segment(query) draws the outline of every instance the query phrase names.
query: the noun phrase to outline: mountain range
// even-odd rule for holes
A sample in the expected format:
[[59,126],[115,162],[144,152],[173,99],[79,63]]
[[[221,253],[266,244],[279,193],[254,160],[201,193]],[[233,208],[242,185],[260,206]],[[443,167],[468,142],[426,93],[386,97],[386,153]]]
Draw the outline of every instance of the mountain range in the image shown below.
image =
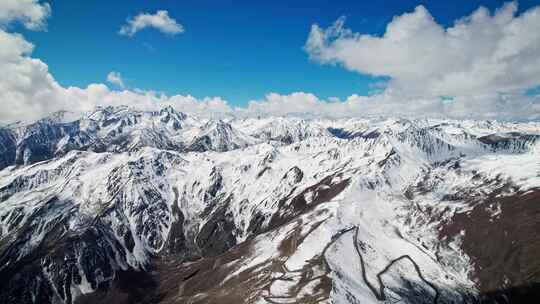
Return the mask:
[[540,153],[540,123],[434,119],[368,118],[329,119],[285,117],[207,119],[176,111],[170,106],[153,112],[124,107],[99,108],[87,113],[58,112],[34,122],[18,123],[0,126],[0,303],[428,303],[534,303],[540,296]]

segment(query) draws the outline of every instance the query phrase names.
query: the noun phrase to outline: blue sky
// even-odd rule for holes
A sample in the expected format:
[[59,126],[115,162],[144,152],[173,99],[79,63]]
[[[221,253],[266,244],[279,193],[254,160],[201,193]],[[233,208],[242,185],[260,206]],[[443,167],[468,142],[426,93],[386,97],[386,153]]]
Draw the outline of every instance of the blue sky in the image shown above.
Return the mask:
[[[210,96],[221,96],[233,105],[244,105],[250,100],[263,98],[269,91],[284,94],[301,91],[313,93],[322,98],[335,97],[344,98],[352,94],[367,95],[373,88],[369,85],[379,80],[372,77],[330,65],[322,65],[310,60],[303,48],[313,22],[327,28],[340,16],[347,16],[347,27],[355,32],[376,35],[384,33],[386,25],[394,16],[413,11],[417,5],[423,4],[441,25],[448,26],[456,19],[469,14],[481,5],[493,10],[502,6],[503,1],[312,1],[103,1],[57,0],[50,3],[52,14],[47,20],[47,31],[29,31],[20,25],[13,26],[12,30],[23,33],[26,39],[36,45],[32,56],[47,62],[51,73],[61,85],[84,87],[91,83],[103,82],[110,71],[120,71],[128,88],[162,91],[168,94],[190,94],[197,97]],[[170,16],[185,27],[185,32],[177,35],[166,35],[154,29],[143,29],[133,37],[121,36],[118,31],[128,18],[143,12],[154,13],[158,10],[167,10]],[[519,10],[523,11],[539,3],[537,1],[519,1]]]

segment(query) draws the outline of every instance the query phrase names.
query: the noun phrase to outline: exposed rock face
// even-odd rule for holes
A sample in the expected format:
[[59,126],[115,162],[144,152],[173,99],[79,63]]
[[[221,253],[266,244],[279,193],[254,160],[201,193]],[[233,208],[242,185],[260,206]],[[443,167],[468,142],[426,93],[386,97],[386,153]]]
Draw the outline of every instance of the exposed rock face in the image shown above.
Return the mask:
[[218,121],[204,120],[167,108],[154,112],[142,112],[123,107],[100,109],[78,117],[62,112],[31,124],[0,128],[0,303],[375,303],[393,301],[404,303],[524,303],[538,296],[540,243],[536,234],[540,229],[540,147],[538,141],[540,125],[465,121],[356,120],[314,121],[291,118],[276,118]]
[[484,300],[496,300],[500,302],[507,298],[512,299],[517,303],[525,302],[527,298],[532,299],[531,291],[535,297],[540,295],[540,291],[536,290],[540,277],[540,262],[537,258],[540,251],[540,239],[537,234],[540,229],[540,189],[536,188],[526,192],[519,191],[509,196],[491,196],[484,200],[467,213],[456,214],[442,232],[453,236],[464,230],[462,249],[473,258],[474,270],[474,277],[477,281],[479,289],[485,295]]
[[16,154],[17,150],[16,143],[16,136],[11,130],[7,129],[0,128],[0,168],[4,168],[10,165],[15,163]]

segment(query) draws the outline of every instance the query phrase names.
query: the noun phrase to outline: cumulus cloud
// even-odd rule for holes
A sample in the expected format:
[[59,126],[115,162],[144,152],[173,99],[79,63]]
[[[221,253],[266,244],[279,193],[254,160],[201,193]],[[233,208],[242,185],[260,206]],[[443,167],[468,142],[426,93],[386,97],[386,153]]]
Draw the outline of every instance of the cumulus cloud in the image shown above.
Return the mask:
[[125,85],[122,77],[120,73],[119,72],[111,71],[107,76],[107,81],[114,85],[115,85],[121,88],[125,88]]
[[249,116],[266,115],[280,116],[289,115],[300,115],[306,117],[326,117],[331,118],[354,117],[389,116],[416,118],[430,117],[435,118],[515,120],[523,121],[540,119],[540,95],[534,96],[528,96],[520,94],[494,94],[456,97],[449,101],[439,97],[409,98],[395,95],[392,91],[387,89],[382,93],[370,96],[352,95],[343,100],[333,98],[328,100],[322,99],[310,93],[298,92],[284,95],[270,92],[264,99],[250,101],[246,108],[235,108],[237,114]]
[[184,32],[184,27],[180,24],[174,19],[169,16],[168,11],[164,10],[160,10],[155,13],[156,14],[142,13],[139,14],[133,18],[127,20],[127,24],[121,27],[118,33],[121,35],[125,35],[131,37],[135,35],[139,31],[146,28],[151,27],[155,28],[162,32],[167,34],[174,35]]
[[131,90],[113,91],[103,84],[92,84],[85,88],[71,87],[63,89],[58,96],[61,104],[71,104],[70,110],[75,107],[83,111],[88,111],[92,110],[97,106],[114,106],[127,105],[134,108],[142,110],[156,110],[165,106],[171,106],[179,111],[193,113],[205,116],[211,116],[218,113],[222,114],[227,113],[232,111],[226,101],[219,97],[206,97],[199,99],[190,95],[174,95],[170,96],[165,94],[153,91]]
[[[37,119],[56,111],[63,110],[79,111],[83,112],[92,110],[97,106],[110,106],[127,105],[144,110],[154,110],[166,105],[172,106],[178,110],[205,115],[221,114],[233,112],[226,101],[219,97],[206,97],[199,99],[189,95],[178,95],[168,96],[164,94],[152,91],[130,90],[115,91],[111,90],[104,84],[90,84],[85,88],[61,86],[49,72],[47,64],[38,59],[31,57],[34,45],[26,40],[22,35],[8,32],[0,27],[0,65],[2,69],[0,76],[0,104],[3,108],[0,112],[0,122],[5,123],[17,121],[29,121]],[[48,12],[39,16],[31,10],[15,9],[20,2],[21,7],[32,8],[24,5],[30,3],[39,6],[38,2],[25,0],[17,1],[6,0],[0,3],[0,21],[6,27],[12,22],[22,21],[26,26],[32,29],[41,29],[49,10],[48,5],[40,4]],[[124,88],[124,82],[120,73],[112,71],[107,77],[107,81]],[[2,10],[9,7],[9,15]]]
[[391,77],[387,87],[404,96],[424,97],[449,96],[466,96],[489,95],[496,93],[505,93],[514,94],[540,84],[540,31],[534,30],[540,28],[540,7],[534,7],[517,16],[517,2],[509,2],[493,13],[481,6],[470,15],[456,20],[451,27],[445,28],[436,22],[427,9],[420,5],[412,12],[397,16],[387,25],[385,35],[379,36],[356,33],[345,27],[345,19],[341,18],[328,28],[324,29],[315,24],[311,29],[305,48],[313,60],[328,64],[339,64],[350,70],[369,75]]
[[[0,76],[0,103],[2,107],[0,114],[0,122],[7,123],[17,121],[31,121],[60,110],[89,111],[98,106],[109,106],[126,105],[145,110],[154,110],[166,105],[170,105],[181,111],[197,113],[203,115],[212,115],[216,113],[227,113],[232,111],[225,100],[218,97],[206,97],[199,99],[189,95],[176,95],[170,96],[152,91],[129,90],[115,91],[111,90],[104,84],[91,84],[85,88],[61,86],[49,72],[47,64],[38,59],[30,57],[35,46],[26,40],[22,35],[0,29],[0,65],[2,69]],[[108,81],[122,87],[124,83],[120,73],[112,72],[107,77]],[[12,20],[20,20],[19,17]]]
[[311,113],[320,111],[322,106],[324,105],[323,101],[313,94],[302,92],[295,92],[287,95],[283,95],[276,93],[268,93],[265,98],[261,100],[254,100],[250,101],[247,108],[245,109],[238,108],[237,111],[243,111],[258,114],[267,114],[279,116],[282,115]]
[[17,34],[13,34],[0,30],[0,61],[0,66],[2,66],[2,73],[0,73],[0,103],[2,106],[2,111],[0,111],[0,120],[16,120],[23,116],[30,115],[33,113],[43,113],[51,109],[56,108],[57,104],[56,96],[60,87],[53,77],[49,74],[47,65],[38,59],[27,56],[33,50],[33,45]]
[[0,27],[5,27],[10,23],[16,21],[21,22],[26,27],[33,30],[44,29],[45,27],[45,20],[50,14],[50,5],[46,3],[39,4],[39,0],[2,0],[0,3]]
[[206,97],[199,99],[190,95],[174,95],[170,96],[153,91],[129,90],[115,91],[110,89],[104,84],[90,84],[86,88],[61,86],[48,71],[48,66],[38,59],[29,57],[33,46],[20,35],[8,33],[0,30],[0,44],[9,47],[0,49],[0,64],[3,68],[3,73],[0,73],[0,104],[4,107],[0,113],[0,122],[31,121],[42,117],[59,110],[67,110],[84,112],[93,110],[97,106],[113,106],[126,105],[143,110],[155,110],[167,105],[171,106],[180,111],[190,112],[205,116],[228,113],[232,111],[226,101],[219,97]]

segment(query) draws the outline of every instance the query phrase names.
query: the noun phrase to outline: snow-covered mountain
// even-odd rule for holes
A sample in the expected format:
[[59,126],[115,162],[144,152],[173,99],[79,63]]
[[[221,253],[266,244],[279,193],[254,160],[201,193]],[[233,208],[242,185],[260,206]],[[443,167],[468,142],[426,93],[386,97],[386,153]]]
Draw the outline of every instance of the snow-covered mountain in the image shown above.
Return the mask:
[[120,107],[102,108],[80,115],[63,111],[30,124],[15,124],[0,129],[0,303],[399,303],[521,303],[537,294],[540,280],[540,159],[540,124],[477,121],[381,119],[350,119],[336,120],[281,118],[206,120],[167,108],[151,113]]

